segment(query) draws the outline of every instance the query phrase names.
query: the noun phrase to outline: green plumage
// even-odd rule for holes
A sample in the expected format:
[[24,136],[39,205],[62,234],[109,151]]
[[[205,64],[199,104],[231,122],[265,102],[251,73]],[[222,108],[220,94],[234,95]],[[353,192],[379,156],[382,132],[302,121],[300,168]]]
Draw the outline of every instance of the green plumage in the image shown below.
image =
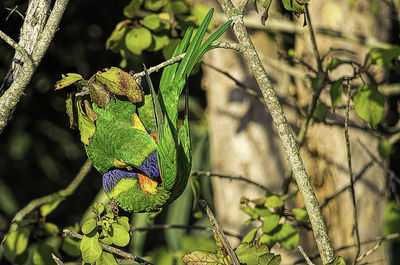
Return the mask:
[[[81,139],[84,144],[88,156],[92,161],[94,166],[103,176],[103,186],[108,196],[118,202],[123,209],[134,212],[153,211],[171,202],[181,195],[186,186],[191,168],[191,148],[189,122],[186,114],[183,123],[178,124],[178,101],[187,80],[194,67],[199,61],[204,53],[216,47],[210,44],[215,40],[230,26],[229,21],[207,39],[203,44],[201,43],[212,17],[213,10],[210,10],[194,36],[192,27],[188,29],[181,43],[174,52],[174,56],[186,53],[182,61],[166,67],[163,71],[157,95],[150,83],[151,95],[143,95],[134,79],[125,72],[117,68],[106,69],[93,75],[89,81],[84,81],[78,74],[69,74],[56,84],[56,90],[74,83],[79,86],[89,86],[91,104],[81,96],[76,97],[76,108]],[[73,125],[75,116],[70,107],[68,114]],[[71,99],[66,103],[71,107]]]

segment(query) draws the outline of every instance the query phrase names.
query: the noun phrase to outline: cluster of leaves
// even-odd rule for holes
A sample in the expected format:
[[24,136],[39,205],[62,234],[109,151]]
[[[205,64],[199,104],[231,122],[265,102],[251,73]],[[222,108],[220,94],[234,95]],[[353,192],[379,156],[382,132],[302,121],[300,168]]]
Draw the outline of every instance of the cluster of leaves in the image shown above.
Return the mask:
[[[280,196],[271,194],[265,197],[252,200],[245,198],[241,198],[241,210],[247,214],[250,218],[243,224],[246,226],[253,225],[249,232],[245,235],[242,241],[250,243],[257,241],[265,244],[270,248],[271,248],[278,243],[284,248],[289,250],[297,247],[299,242],[299,234],[293,226],[286,221],[290,218],[294,217],[297,222],[306,225],[309,221],[307,213],[304,209],[298,208],[294,208],[289,211],[285,209],[285,201],[288,197],[288,195],[284,195]],[[259,233],[260,230],[263,233]]]
[[53,254],[60,258],[60,246],[64,251],[64,244],[61,245],[62,239],[59,235],[60,231],[59,227],[55,224],[47,221],[46,217],[57,208],[57,206],[66,198],[57,193],[50,195],[49,202],[41,206],[38,212],[33,213],[26,219],[15,223],[16,229],[8,234],[3,245],[4,247],[4,255],[6,259],[14,264],[26,264],[28,263],[38,265],[52,264],[53,260],[52,255]]
[[[118,23],[106,43],[106,48],[121,54],[122,58],[120,65],[123,68],[127,66],[127,60],[130,55],[141,55],[143,51],[156,52],[161,50],[165,58],[170,58],[175,48],[180,41],[184,33],[189,26],[198,27],[201,23],[208,12],[209,8],[201,5],[192,6],[191,1],[187,0],[133,0],[124,8],[123,13],[126,19]],[[209,29],[213,27],[211,22]]]
[[123,247],[129,244],[130,238],[129,229],[130,231],[129,219],[125,216],[118,216],[118,209],[116,205],[108,204],[105,206],[101,203],[94,203],[93,210],[97,217],[86,220],[82,225],[81,230],[84,235],[80,243],[80,249],[83,261],[87,263],[106,264],[117,264],[112,254],[103,251],[100,242],[109,245],[114,245],[118,247]]
[[[258,242],[251,243],[243,242],[237,248],[235,252],[241,264],[250,265],[256,265],[260,264],[271,265],[279,265],[281,261],[281,256],[269,252],[269,248],[265,244]],[[201,250],[196,250],[189,253],[182,257],[182,261],[189,265],[212,264],[219,265],[228,264],[232,264],[230,256],[226,253],[222,245],[216,237],[218,249],[217,253]]]

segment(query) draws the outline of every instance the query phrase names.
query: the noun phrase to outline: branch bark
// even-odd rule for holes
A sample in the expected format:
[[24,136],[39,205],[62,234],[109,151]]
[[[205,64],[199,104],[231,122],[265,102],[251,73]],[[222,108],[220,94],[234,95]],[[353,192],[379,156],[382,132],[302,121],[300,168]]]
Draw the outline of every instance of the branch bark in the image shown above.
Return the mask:
[[273,121],[283,145],[283,148],[297,184],[310,218],[316,242],[324,264],[332,262],[334,258],[334,252],[332,248],[325,223],[324,223],[320,207],[311,184],[309,177],[306,171],[290,126],[283,111],[269,79],[245,27],[243,19],[243,14],[234,6],[230,0],[218,0],[226,16],[233,21],[233,29],[240,46],[244,49],[241,53],[245,59],[253,73],[260,88],[264,98],[267,108],[271,114]]
[[[69,1],[70,0],[56,0],[49,16],[47,16],[51,0],[38,0],[36,1],[30,1],[26,18],[21,33],[20,44],[27,52],[31,57],[33,64],[23,63],[22,66],[11,66],[16,67],[12,76],[14,80],[11,85],[0,98],[0,134],[4,130],[10,118],[26,87],[29,83],[32,77],[50,44],[58,27],[60,21]],[[18,55],[15,56],[18,60]],[[46,23],[44,27],[42,25]]]

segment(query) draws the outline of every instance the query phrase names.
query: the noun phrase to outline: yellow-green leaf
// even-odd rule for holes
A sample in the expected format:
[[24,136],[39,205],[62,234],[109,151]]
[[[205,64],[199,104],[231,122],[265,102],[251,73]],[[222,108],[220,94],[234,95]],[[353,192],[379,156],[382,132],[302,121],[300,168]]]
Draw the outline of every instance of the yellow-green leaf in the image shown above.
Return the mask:
[[151,14],[146,16],[143,19],[139,20],[140,24],[141,24],[151,30],[155,30],[160,27],[160,20],[157,14]]
[[365,121],[371,124],[371,126],[375,128],[382,118],[384,113],[384,98],[382,94],[378,91],[376,85],[370,84],[368,85],[361,85],[358,89],[357,93],[354,97],[354,107],[357,115]]
[[343,89],[343,78],[341,78],[337,80],[331,85],[330,92],[329,90],[331,100],[332,108],[334,108],[341,102]]
[[149,48],[152,42],[152,36],[151,32],[147,29],[143,27],[139,27],[141,28],[134,28],[129,31],[126,35],[125,40],[125,44],[128,50],[134,54],[136,55],[140,55],[144,49],[145,49]]
[[125,16],[129,18],[134,18],[139,10],[142,4],[143,4],[143,0],[132,0],[128,5],[124,7],[123,12],[124,16]]
[[119,224],[113,223],[111,226],[110,235],[110,239],[112,242],[114,244],[118,246],[122,247],[126,246],[129,242],[130,240],[130,236],[128,231],[123,226]]
[[88,219],[88,220],[84,222],[81,229],[83,234],[88,234],[92,232],[96,227],[97,223],[95,219]]
[[304,222],[309,222],[309,219],[307,211],[305,209],[297,208],[293,208],[292,211],[292,213],[295,217],[297,221]]
[[28,228],[23,227],[14,231],[13,231],[7,235],[5,241],[3,245],[4,249],[4,254],[7,259],[11,262],[13,262],[17,256],[21,254],[26,250],[28,243],[29,236],[30,232]]
[[55,90],[58,90],[68,86],[77,82],[81,80],[83,80],[83,78],[81,75],[74,73],[68,73],[67,75],[62,77],[62,79],[56,82],[55,86]]
[[40,212],[43,217],[48,215],[49,214],[58,207],[58,206],[65,198],[58,193],[54,193],[51,195],[51,199],[50,202],[47,203],[42,205],[40,208]]
[[102,253],[102,249],[99,243],[99,236],[98,232],[93,232],[87,235],[84,235],[81,241],[80,248],[82,255],[82,259],[87,263],[92,263],[98,260],[100,257]]
[[380,153],[382,157],[387,158],[391,155],[393,151],[392,146],[388,139],[382,137],[379,142],[378,148],[379,152]]
[[280,217],[280,216],[276,214],[272,214],[264,218],[262,226],[262,230],[264,233],[268,233],[275,229],[278,225]]

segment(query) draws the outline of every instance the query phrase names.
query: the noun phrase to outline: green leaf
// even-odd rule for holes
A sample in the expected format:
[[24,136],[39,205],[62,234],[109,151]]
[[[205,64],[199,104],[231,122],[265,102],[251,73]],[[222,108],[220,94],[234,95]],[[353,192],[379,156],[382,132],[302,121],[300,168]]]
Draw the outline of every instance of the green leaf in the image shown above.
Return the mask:
[[77,82],[81,80],[83,80],[83,78],[81,75],[74,73],[68,73],[67,75],[62,77],[62,79],[56,82],[55,86],[55,90],[58,90],[68,86]]
[[50,246],[46,244],[42,244],[35,250],[32,257],[33,263],[35,265],[43,265],[54,264],[54,260],[52,257],[52,253],[56,254],[54,249]]
[[219,262],[217,254],[207,251],[200,250],[196,250],[189,253],[183,256],[182,259],[183,262],[189,265],[193,265],[210,264],[219,264]]
[[378,148],[379,152],[383,158],[388,158],[393,152],[392,146],[390,142],[386,138],[382,137],[379,142]]
[[129,31],[126,35],[125,40],[125,44],[128,50],[134,54],[137,55],[141,55],[142,51],[150,47],[150,46],[152,42],[152,36],[151,32],[147,29],[143,27],[139,27],[141,28],[134,28]]
[[265,244],[270,248],[271,248],[275,245],[276,241],[273,236],[273,235],[266,234],[262,234],[259,239],[258,241],[261,243]]
[[390,68],[393,66],[391,61],[400,55],[400,46],[394,45],[392,47],[388,48],[372,48],[369,53],[370,56],[372,60],[372,64],[374,64],[388,68]]
[[128,233],[130,231],[130,227],[129,218],[125,216],[122,216],[118,218],[117,221],[118,224],[123,226]]
[[83,234],[88,234],[92,232],[96,227],[97,223],[95,219],[88,219],[88,220],[84,222],[81,229]]
[[[385,207],[384,216],[384,220],[383,233],[384,235],[388,235],[392,233],[399,233],[400,231],[400,206],[395,202],[397,201],[388,201]],[[396,239],[398,243],[400,240]]]
[[286,10],[301,14],[304,13],[304,5],[299,4],[296,0],[282,0],[283,5]]
[[266,197],[265,206],[268,207],[274,208],[281,207],[284,205],[284,200],[281,198],[275,195],[271,195],[271,196]]
[[144,8],[149,10],[152,11],[156,11],[165,6],[168,2],[168,0],[146,0],[144,4]]
[[[174,265],[176,264],[175,253],[169,251],[163,247],[159,247],[157,248],[153,248],[155,249],[150,252],[150,255],[152,264],[163,265]],[[178,264],[180,265],[183,263],[179,262]]]
[[[210,9],[209,7],[202,5],[196,5],[191,9],[191,13],[193,17],[194,15],[194,20],[193,22],[197,25],[195,26],[200,26]],[[213,29],[214,25],[213,22],[213,18],[207,28],[209,30]]]
[[128,5],[124,7],[123,12],[124,16],[128,17],[129,18],[133,18],[135,17],[137,12],[139,11],[142,4],[143,4],[143,0],[132,0]]
[[[77,110],[78,116],[78,128],[80,132],[81,138],[82,143],[88,146],[95,132],[96,128],[94,122],[91,121],[84,112],[82,108],[81,100],[77,100],[76,103],[78,111]],[[57,207],[57,206],[61,201],[53,208],[49,208],[47,207],[45,212],[48,214],[49,213]],[[46,205],[41,206],[41,211],[42,213],[42,208]],[[48,213],[49,209],[51,209],[52,210]]]
[[162,49],[167,45],[168,45],[169,41],[169,40],[168,36],[164,35],[160,36],[153,34],[152,35],[152,42],[150,47],[145,50],[152,52],[158,51]]
[[23,253],[26,249],[28,245],[28,241],[30,232],[28,228],[24,227],[13,231],[7,235],[4,244],[3,243],[4,253],[5,257],[11,262],[14,262],[15,258],[19,255]]
[[[254,244],[242,243],[238,246],[235,252],[240,262],[241,263],[249,265],[256,265],[261,264],[259,260],[260,257],[264,255],[269,253],[269,249],[266,245],[259,242],[258,242]],[[266,263],[261,263],[264,264]]]
[[131,22],[129,20],[125,20],[118,23],[108,39],[107,38],[106,45],[106,49],[109,49],[114,52],[119,52],[123,47],[123,42],[125,34],[128,28],[128,24]]
[[249,206],[245,206],[243,207],[242,205],[241,210],[243,211],[253,219],[257,219],[258,217],[257,211],[256,213],[253,208]]
[[167,45],[163,47],[162,52],[165,59],[167,59],[171,58],[177,46],[181,41],[180,39],[169,39],[169,41]]
[[115,259],[113,255],[109,253],[105,252],[102,252],[102,254],[99,260],[96,261],[96,265],[118,265],[118,264]]
[[63,251],[70,256],[75,257],[81,256],[79,255],[81,254],[80,247],[80,240],[75,239],[71,237],[65,237],[64,239],[61,247],[62,251]]
[[293,208],[292,211],[292,213],[295,217],[297,221],[302,222],[309,222],[309,219],[307,211],[305,209],[297,208]]
[[126,246],[129,242],[130,240],[130,236],[128,231],[123,226],[119,224],[113,223],[111,226],[110,235],[110,239],[112,242],[114,244],[118,246],[122,247]]
[[105,208],[104,204],[101,202],[95,202],[93,206],[94,212],[95,210],[96,215],[100,215],[104,212]]
[[40,210],[41,216],[45,217],[58,207],[58,205],[66,198],[57,193],[53,193],[51,196],[50,202],[47,203],[42,205],[40,208]]
[[242,242],[250,243],[253,242],[254,239],[258,230],[258,227],[255,227],[251,228],[249,232],[243,237]]
[[175,15],[181,15],[185,14],[189,12],[189,7],[187,3],[185,1],[177,0],[178,1],[173,1],[169,2],[163,10],[165,12],[171,12]]
[[357,93],[354,97],[354,105],[357,115],[365,121],[371,124],[371,126],[375,128],[382,118],[384,113],[384,98],[382,94],[378,91],[376,85],[370,84],[368,85],[361,85],[358,89]]
[[255,212],[261,217],[266,217],[271,215],[272,214],[270,210],[266,208],[262,207],[257,207],[257,206],[253,208],[254,212]]
[[334,257],[336,258],[331,262],[326,265],[346,265],[346,264],[343,258],[339,256],[338,257]]
[[265,25],[266,20],[268,19],[268,15],[269,9],[271,5],[272,0],[265,0],[262,6],[263,6],[264,10],[265,9],[262,15],[261,20],[262,25]]
[[299,235],[297,231],[289,224],[284,223],[284,224],[279,225],[281,226],[279,231],[273,235],[274,239],[275,240],[280,243],[282,247],[288,250],[293,249],[297,247],[299,242]]
[[273,260],[274,256],[274,254],[270,253],[266,253],[268,254],[265,254],[259,257],[258,262],[258,264],[267,264],[269,265],[270,261]]
[[98,260],[100,257],[102,253],[102,249],[99,243],[99,236],[98,232],[93,232],[87,235],[84,235],[81,241],[80,248],[82,255],[82,259],[87,263],[92,263]]
[[53,236],[58,235],[59,231],[59,229],[57,225],[53,223],[46,222],[45,224],[44,222],[44,229],[48,234],[53,235]]
[[258,9],[257,5],[256,0],[250,0],[250,2],[256,12],[257,13],[258,13]]
[[73,97],[74,97],[73,93],[69,93],[67,96],[66,103],[66,112],[69,118],[69,120],[70,128],[74,128],[75,125],[76,127],[76,123],[74,117],[73,104]]
[[333,83],[329,91],[331,100],[332,108],[334,108],[341,102],[343,89],[343,78],[340,78]]
[[140,24],[141,24],[151,30],[155,30],[160,27],[160,20],[157,14],[151,14],[146,16],[143,19],[139,20]]
[[279,265],[281,262],[281,255],[276,255],[272,258],[273,259],[269,261],[268,265]]
[[264,218],[264,220],[262,224],[262,230],[264,233],[268,233],[275,229],[278,225],[280,217],[280,216],[276,214],[272,214]]
[[329,111],[329,107],[325,104],[326,103],[320,102],[316,107],[313,113],[313,119],[318,122],[323,122],[326,116]]
[[341,60],[341,59],[334,57],[328,57],[328,58],[324,63],[323,67],[327,70],[329,70],[331,71],[335,69],[339,66],[343,64],[350,64],[353,62],[349,61]]

